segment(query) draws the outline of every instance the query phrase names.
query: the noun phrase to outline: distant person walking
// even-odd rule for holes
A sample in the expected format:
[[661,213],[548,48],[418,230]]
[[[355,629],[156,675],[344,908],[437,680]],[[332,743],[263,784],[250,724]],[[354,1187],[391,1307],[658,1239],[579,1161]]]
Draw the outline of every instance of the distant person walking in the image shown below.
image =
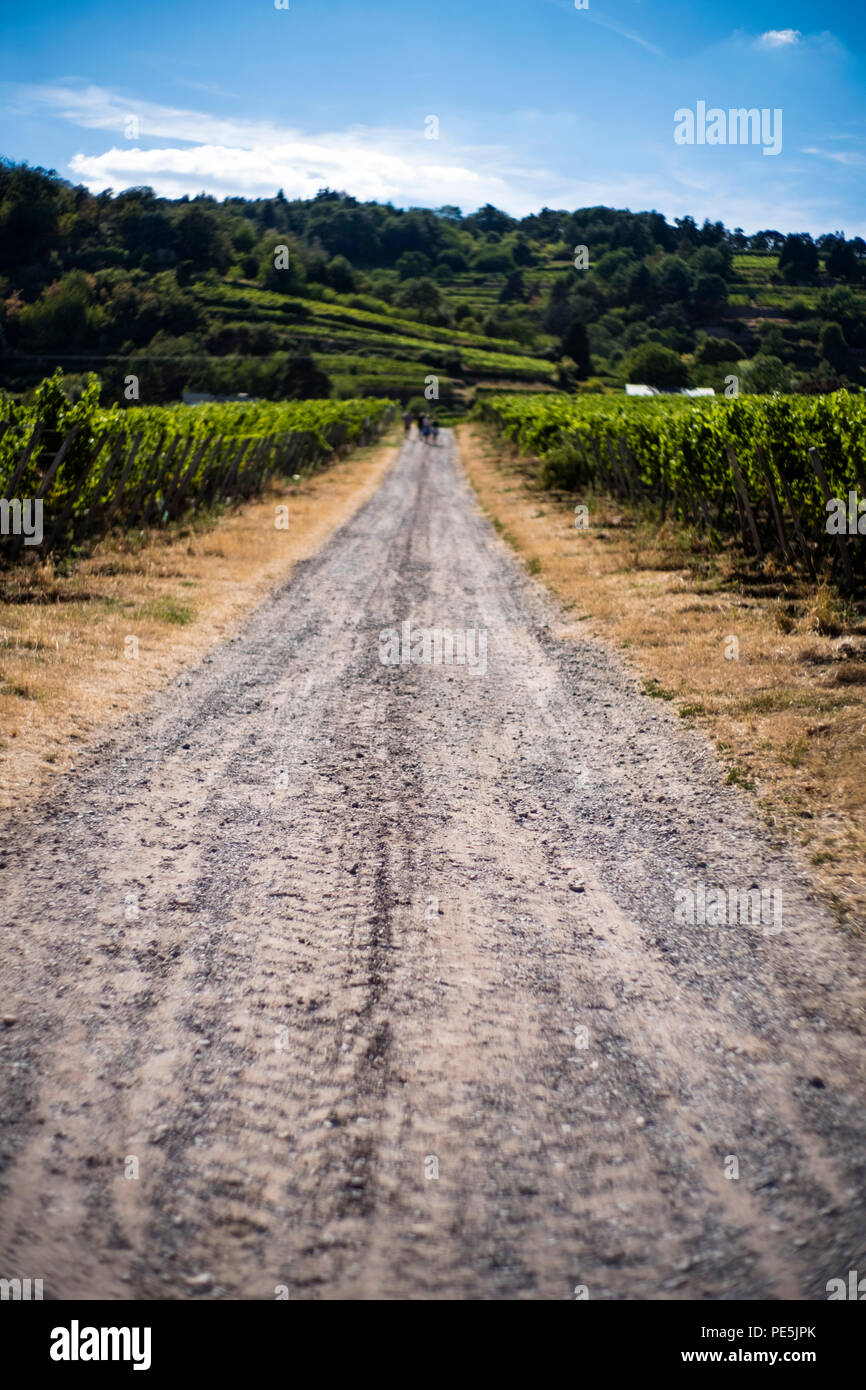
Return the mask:
[[422,435],[425,416],[423,411],[419,411],[417,415],[417,423],[419,440]]
[[432,439],[433,445],[438,444],[438,439],[440,427],[437,419],[434,417],[431,422]]
[[412,423],[412,416],[411,412],[407,410],[404,413],[402,417],[404,426],[404,437],[408,437],[409,435]]
[[431,424],[428,417],[424,415],[421,431],[425,444],[430,444],[431,428]]

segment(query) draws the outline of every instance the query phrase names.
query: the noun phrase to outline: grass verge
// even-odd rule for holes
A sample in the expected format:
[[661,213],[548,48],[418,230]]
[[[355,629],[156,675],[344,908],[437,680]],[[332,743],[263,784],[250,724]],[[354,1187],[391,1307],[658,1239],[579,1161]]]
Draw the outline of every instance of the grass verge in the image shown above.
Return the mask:
[[[24,808],[49,776],[72,769],[76,752],[105,724],[116,721],[229,634],[250,608],[290,575],[294,563],[310,555],[374,493],[398,454],[396,427],[380,441],[295,484],[274,483],[263,497],[167,529],[106,537],[90,554],[57,565],[31,562],[0,573],[0,811]],[[288,506],[288,529],[277,529],[277,508]]]
[[[843,603],[828,584],[810,585],[768,563],[749,565],[734,547],[710,551],[701,536],[650,520],[603,496],[552,494],[538,488],[533,462],[521,458],[510,442],[475,424],[463,424],[458,431],[463,463],[482,505],[498,531],[562,602],[570,618],[562,634],[577,639],[588,632],[620,645],[641,678],[646,696],[670,702],[682,718],[712,739],[727,770],[726,780],[755,796],[767,825],[791,838],[809,874],[844,922],[862,933],[866,923],[866,615],[859,606]],[[574,505],[587,504],[590,523],[586,529],[575,528]]]

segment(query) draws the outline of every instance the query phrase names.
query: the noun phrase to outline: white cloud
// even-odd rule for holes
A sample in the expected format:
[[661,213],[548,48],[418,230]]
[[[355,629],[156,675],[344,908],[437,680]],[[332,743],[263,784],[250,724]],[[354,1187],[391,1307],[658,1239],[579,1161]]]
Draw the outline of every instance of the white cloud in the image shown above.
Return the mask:
[[760,46],[774,48],[794,45],[800,42],[803,36],[801,31],[789,28],[780,30],[770,30],[761,35],[758,41]]
[[456,204],[469,212],[488,201],[520,217],[544,206],[571,208],[604,204],[632,208],[663,206],[680,214],[675,194],[649,175],[624,172],[614,177],[585,172],[566,174],[528,162],[522,164],[512,141],[500,145],[451,142],[444,122],[439,141],[425,139],[421,125],[417,130],[359,127],[314,134],[280,128],[272,123],[215,118],[200,112],[126,100],[95,86],[85,88],[45,87],[23,89],[27,99],[86,129],[109,131],[122,138],[129,116],[137,117],[140,134],[135,142],[117,138],[100,154],[75,153],[69,162],[71,176],[95,191],[149,184],[160,196],[173,197],[204,192],[217,196],[271,196],[281,187],[288,197],[312,197],[323,186],[347,191],[361,200],[392,201],[396,206]]
[[[281,186],[289,197],[308,197],[326,185],[364,199],[393,202],[397,206],[457,204],[469,212],[488,201],[519,217],[545,206],[571,209],[598,205],[658,210],[670,218],[687,212],[751,229],[764,226],[806,227],[817,233],[838,222],[838,212],[804,177],[768,185],[766,171],[684,159],[671,145],[639,147],[640,168],[615,167],[607,155],[610,137],[604,124],[577,118],[575,113],[540,113],[531,120],[519,112],[513,122],[500,125],[497,144],[454,137],[443,120],[440,140],[425,140],[423,129],[355,127],[313,133],[282,127],[273,122],[214,117],[202,112],[129,100],[100,87],[18,86],[14,105],[30,115],[35,108],[84,130],[109,133],[110,142],[91,135],[88,144],[98,152],[76,152],[69,162],[68,173],[95,191],[147,184],[166,197],[207,192],[217,196],[272,196]],[[859,163],[861,156],[811,147],[805,153],[832,161],[827,167]],[[129,116],[137,117],[141,136],[135,140],[124,139]]]
[[[505,145],[475,145],[450,141],[444,128],[440,140],[426,140],[422,124],[415,130],[355,126],[313,134],[264,122],[218,118],[197,111],[128,100],[95,86],[78,89],[46,86],[19,89],[19,101],[40,106],[81,128],[111,132],[116,140],[100,154],[75,153],[68,164],[71,175],[94,191],[148,184],[160,195],[171,197],[204,191],[220,197],[232,194],[250,197],[272,195],[281,187],[288,197],[311,197],[323,186],[349,191],[358,198],[391,201],[398,205],[456,203],[470,211],[489,200],[519,215],[538,209],[552,183],[562,181],[548,169],[516,163],[514,150]],[[133,141],[122,139],[130,117],[136,117],[138,133]]]
[[[618,36],[638,45],[657,56],[665,57],[664,50],[644,38],[641,34],[622,26],[588,7],[578,12],[577,17],[580,23],[588,22],[593,23],[612,32]],[[558,8],[574,17],[576,8],[573,0],[549,0]]]
[[[281,186],[289,197],[311,197],[323,186],[349,191],[359,198],[398,202],[457,201],[470,208],[488,201],[501,202],[505,196],[531,205],[537,200],[530,194],[519,194],[507,180],[488,169],[484,174],[460,164],[438,163],[423,148],[396,150],[394,142],[378,132],[354,131],[307,137],[298,134],[264,145],[224,145],[208,143],[186,148],[125,149],[114,146],[98,156],[74,155],[69,165],[76,178],[94,190],[110,186],[118,189],[135,184],[149,184],[163,197],[203,191],[216,195],[272,196]],[[522,179],[531,181],[538,175],[523,173]]]
[[35,86],[19,88],[19,99],[25,104],[47,107],[60,117],[81,128],[123,133],[129,117],[137,118],[142,137],[149,140],[163,138],[189,143],[212,143],[230,146],[249,146],[269,143],[286,134],[271,123],[223,119],[189,109],[161,106],[150,102],[124,98],[97,86],[82,88]]
[[862,153],[850,151],[826,151],[816,147],[806,147],[802,152],[808,155],[820,158],[846,166],[863,167],[866,163],[866,157]]
[[636,44],[655,55],[661,57],[665,56],[664,50],[644,38],[639,34],[623,27],[587,9],[584,13],[589,20],[627,40]]

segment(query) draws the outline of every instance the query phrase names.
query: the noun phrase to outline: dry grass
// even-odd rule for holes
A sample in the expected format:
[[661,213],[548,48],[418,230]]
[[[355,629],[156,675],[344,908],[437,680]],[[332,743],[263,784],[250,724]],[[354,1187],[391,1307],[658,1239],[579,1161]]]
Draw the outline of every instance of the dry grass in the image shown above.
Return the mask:
[[[72,768],[76,751],[104,724],[115,721],[232,631],[241,617],[275,585],[287,577],[296,562],[311,554],[373,494],[397,456],[395,431],[383,441],[354,452],[348,459],[293,486],[275,483],[264,497],[165,533],[141,533],[105,540],[91,555],[54,570],[49,562],[0,572],[0,810],[24,806],[49,776]],[[289,530],[275,529],[275,506],[289,506]],[[126,656],[130,638],[137,639],[138,657]]]
[[[532,471],[508,443],[473,425],[460,429],[462,458],[482,504],[502,536],[521,553],[529,569],[557,594],[571,615],[567,636],[588,632],[618,643],[643,678],[646,694],[671,701],[683,716],[713,739],[731,781],[756,794],[767,823],[791,836],[811,876],[845,921],[861,931],[866,923],[866,626],[862,612],[842,604],[828,585],[808,586],[795,576],[747,565],[733,550],[709,555],[699,537],[649,522],[604,498],[554,496],[537,489]],[[578,501],[589,505],[590,528],[575,529],[573,507]]]

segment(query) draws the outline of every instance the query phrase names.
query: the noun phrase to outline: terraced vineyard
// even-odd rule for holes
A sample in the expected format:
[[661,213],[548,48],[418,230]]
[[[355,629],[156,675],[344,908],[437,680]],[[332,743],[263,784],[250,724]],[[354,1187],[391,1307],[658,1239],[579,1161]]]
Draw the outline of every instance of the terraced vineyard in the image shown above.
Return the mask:
[[556,380],[556,365],[524,352],[519,343],[420,322],[381,301],[376,308],[363,308],[342,302],[286,296],[247,285],[197,285],[195,293],[218,334],[220,325],[245,337],[264,324],[271,331],[270,343],[274,351],[293,351],[301,347],[310,352],[319,368],[327,373],[339,395],[395,395],[404,399],[423,394],[427,377],[436,376],[439,398],[446,407],[459,407],[468,386],[488,380],[505,379],[546,386]]

